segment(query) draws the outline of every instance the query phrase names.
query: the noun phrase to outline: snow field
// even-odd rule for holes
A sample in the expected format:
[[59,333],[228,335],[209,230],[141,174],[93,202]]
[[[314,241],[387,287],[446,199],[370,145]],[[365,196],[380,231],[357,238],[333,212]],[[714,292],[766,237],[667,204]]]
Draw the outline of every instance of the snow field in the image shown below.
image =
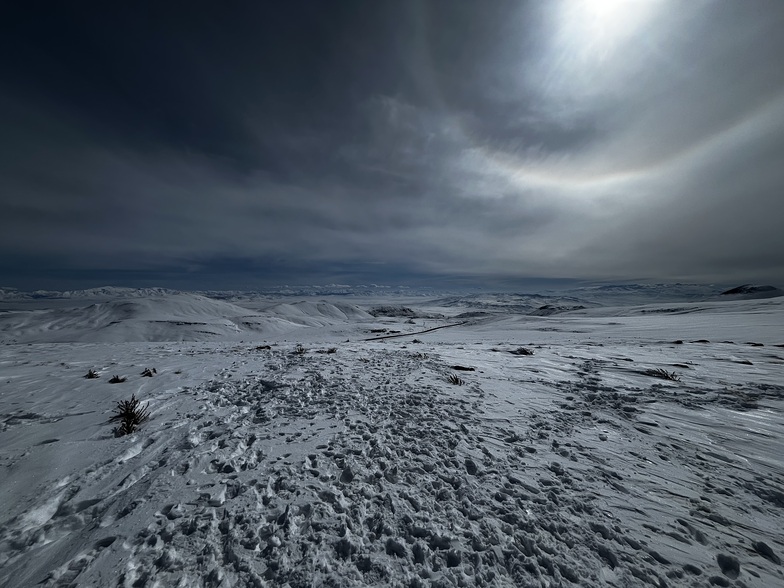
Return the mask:
[[[0,402],[0,501],[0,584],[11,586],[622,586],[783,586],[780,558],[784,545],[781,521],[784,504],[782,350],[762,335],[763,345],[748,345],[729,321],[670,317],[570,318],[566,315],[521,325],[514,320],[460,326],[406,339],[361,342],[371,325],[339,325],[353,342],[339,344],[322,330],[302,339],[306,352],[295,354],[295,342],[271,341],[270,349],[247,343],[36,344],[3,346]],[[131,436],[115,439],[107,422],[115,403],[132,395],[149,402],[153,417]],[[782,313],[774,308],[756,321],[780,326]],[[678,372],[675,382],[648,375],[655,368]],[[535,351],[530,357],[509,353],[522,345]],[[145,366],[158,369],[153,379],[139,376]],[[107,383],[114,373],[129,377],[124,384]],[[81,377],[92,367],[102,375],[93,381]],[[465,385],[449,385],[448,375],[457,373]]]

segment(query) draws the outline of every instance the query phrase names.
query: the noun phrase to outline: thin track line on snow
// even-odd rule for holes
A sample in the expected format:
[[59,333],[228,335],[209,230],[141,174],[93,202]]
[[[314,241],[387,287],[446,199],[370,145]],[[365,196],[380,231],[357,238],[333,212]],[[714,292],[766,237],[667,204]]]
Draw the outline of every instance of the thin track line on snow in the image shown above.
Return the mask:
[[421,334],[430,332],[441,329],[446,328],[463,325],[469,321],[464,321],[459,323],[444,325],[421,331],[406,333],[389,335],[378,337],[364,339],[361,341],[372,341],[409,336]]

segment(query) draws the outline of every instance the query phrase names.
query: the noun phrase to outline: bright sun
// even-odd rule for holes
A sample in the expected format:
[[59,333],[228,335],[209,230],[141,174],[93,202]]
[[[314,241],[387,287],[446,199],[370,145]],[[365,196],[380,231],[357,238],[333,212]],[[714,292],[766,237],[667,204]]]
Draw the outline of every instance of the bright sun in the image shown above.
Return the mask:
[[657,0],[565,0],[561,6],[561,30],[562,40],[570,45],[581,59],[602,61],[621,46],[624,42],[634,35],[650,15],[651,9],[661,2]]

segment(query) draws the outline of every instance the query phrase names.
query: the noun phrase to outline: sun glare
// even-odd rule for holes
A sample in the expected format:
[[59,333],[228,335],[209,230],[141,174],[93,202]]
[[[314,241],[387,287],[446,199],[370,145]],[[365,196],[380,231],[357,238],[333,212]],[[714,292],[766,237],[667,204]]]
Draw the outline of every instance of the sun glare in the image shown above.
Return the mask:
[[624,42],[635,34],[650,14],[652,8],[659,3],[659,0],[566,0],[561,6],[561,31],[562,41],[572,47],[579,58],[588,61],[602,61],[619,48]]

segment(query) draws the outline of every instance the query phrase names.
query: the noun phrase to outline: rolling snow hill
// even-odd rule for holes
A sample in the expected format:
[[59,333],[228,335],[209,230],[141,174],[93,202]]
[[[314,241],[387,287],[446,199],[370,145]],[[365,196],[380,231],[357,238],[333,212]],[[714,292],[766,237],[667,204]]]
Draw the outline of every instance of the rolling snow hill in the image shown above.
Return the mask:
[[295,331],[303,327],[313,327],[368,320],[374,320],[372,316],[355,305],[341,302],[303,301],[271,305],[262,310],[252,310],[196,294],[177,293],[105,301],[81,307],[44,310],[12,311],[0,314],[0,335],[4,342],[32,343],[37,342],[116,342],[147,341],[207,341],[221,339],[254,339]]

